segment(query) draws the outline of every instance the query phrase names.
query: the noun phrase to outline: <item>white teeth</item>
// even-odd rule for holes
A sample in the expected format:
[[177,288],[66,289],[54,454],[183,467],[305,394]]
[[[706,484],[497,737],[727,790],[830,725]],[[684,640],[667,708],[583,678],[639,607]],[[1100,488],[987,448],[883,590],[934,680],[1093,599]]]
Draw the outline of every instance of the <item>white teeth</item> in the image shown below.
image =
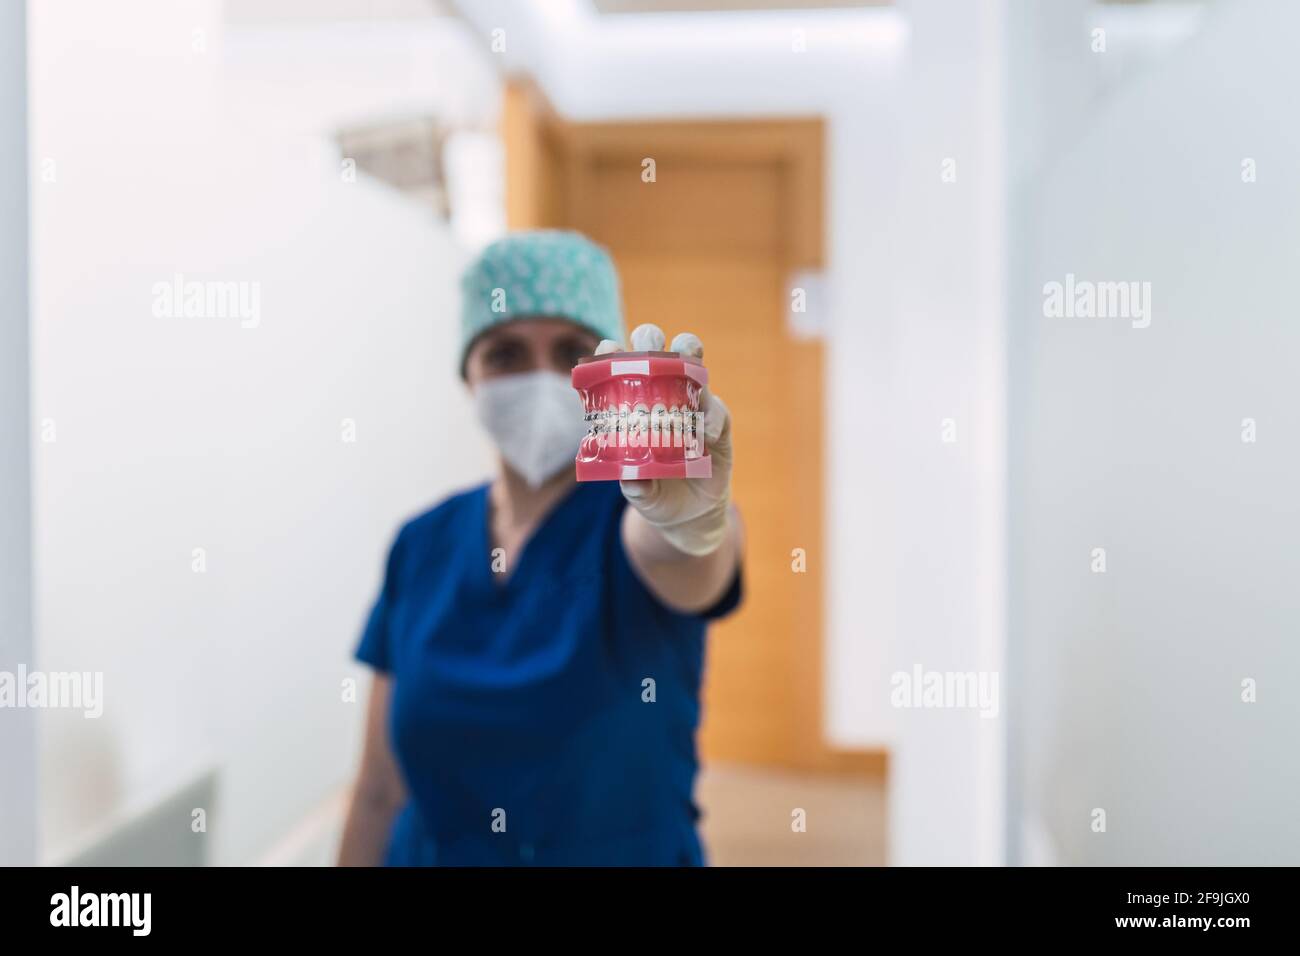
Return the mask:
[[618,351],[622,351],[622,347],[615,341],[607,339],[603,339],[596,348],[593,355],[602,355]]
[[625,406],[620,409],[613,407],[586,413],[584,419],[588,425],[590,434],[596,436],[602,443],[636,447],[693,447],[704,424],[704,414],[675,406],[671,408],[656,406],[653,410]]

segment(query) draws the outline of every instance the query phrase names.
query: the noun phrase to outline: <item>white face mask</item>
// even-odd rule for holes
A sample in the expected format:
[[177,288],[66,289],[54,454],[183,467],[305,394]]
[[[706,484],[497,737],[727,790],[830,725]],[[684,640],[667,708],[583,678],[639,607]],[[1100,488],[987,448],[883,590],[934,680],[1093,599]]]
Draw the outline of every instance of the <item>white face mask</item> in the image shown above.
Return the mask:
[[475,388],[473,396],[478,417],[497,445],[506,462],[532,487],[538,487],[566,466],[573,467],[580,441],[587,431],[582,402],[567,376],[551,371],[541,370],[486,380]]

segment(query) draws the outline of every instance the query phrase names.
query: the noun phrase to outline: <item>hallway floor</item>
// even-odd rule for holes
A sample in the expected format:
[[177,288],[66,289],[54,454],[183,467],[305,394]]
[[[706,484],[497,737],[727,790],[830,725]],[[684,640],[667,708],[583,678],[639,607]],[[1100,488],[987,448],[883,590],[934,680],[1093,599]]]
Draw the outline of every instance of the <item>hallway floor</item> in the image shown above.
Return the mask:
[[[715,765],[701,769],[696,797],[703,811],[702,827],[709,864],[716,866],[844,866],[885,865],[885,780],[852,777],[811,775],[789,771],[731,765]],[[806,832],[793,832],[792,813],[797,807],[805,810]]]

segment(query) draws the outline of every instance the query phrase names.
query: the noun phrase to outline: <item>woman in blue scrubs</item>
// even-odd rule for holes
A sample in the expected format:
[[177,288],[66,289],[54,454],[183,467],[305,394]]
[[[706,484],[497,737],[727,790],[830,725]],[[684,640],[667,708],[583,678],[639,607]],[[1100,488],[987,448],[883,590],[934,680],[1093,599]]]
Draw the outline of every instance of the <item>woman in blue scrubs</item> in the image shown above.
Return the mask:
[[[574,232],[515,233],[487,248],[463,277],[461,368],[480,420],[498,446],[501,466],[491,482],[454,495],[403,525],[390,548],[382,584],[356,652],[374,671],[364,750],[339,854],[343,865],[701,865],[704,861],[693,794],[706,623],[733,610],[741,600],[741,528],[729,495],[732,458],[729,415],[723,402],[706,392],[704,430],[713,463],[712,479],[576,483],[572,459],[586,426],[568,375],[580,356],[617,350],[624,339],[617,276],[606,251]],[[664,349],[663,332],[643,325],[631,336],[634,349]],[[703,357],[699,339],[687,333],[673,339],[672,350]]]

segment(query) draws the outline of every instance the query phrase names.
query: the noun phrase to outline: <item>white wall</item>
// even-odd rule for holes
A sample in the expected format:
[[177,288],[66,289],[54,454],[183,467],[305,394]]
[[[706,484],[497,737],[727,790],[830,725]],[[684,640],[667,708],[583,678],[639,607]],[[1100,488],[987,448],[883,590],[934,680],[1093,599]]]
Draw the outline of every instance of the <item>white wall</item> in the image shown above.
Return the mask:
[[[35,421],[52,420],[57,440],[36,446],[36,528],[40,661],[44,668],[104,671],[105,713],[98,722],[55,710],[42,716],[45,829],[52,855],[101,819],[193,766],[217,765],[222,790],[208,830],[214,863],[246,861],[352,773],[361,705],[341,703],[341,681],[364,674],[349,658],[379,579],[384,551],[399,520],[486,472],[487,453],[454,375],[456,277],[465,255],[427,212],[369,181],[344,182],[326,140],[336,123],[419,109],[490,124],[498,93],[495,77],[444,21],[225,30],[216,0],[165,0],[122,7],[88,2],[32,5]],[[190,278],[261,283],[261,324],[243,329],[237,320],[155,318],[152,287],[178,271]],[[206,574],[191,570],[194,548],[206,549]],[[342,441],[342,420],[355,420],[356,443]]]
[[[866,686],[889,705],[892,673],[947,672],[999,675],[1003,664],[1004,315],[1002,293],[1005,240],[1006,121],[1005,117],[1006,5],[1002,0],[981,0],[955,8],[939,0],[915,0],[906,6],[912,28],[900,107],[904,115],[898,228],[895,232],[890,337],[879,372],[883,379],[879,448],[889,455],[870,464],[887,475],[874,506],[887,522],[888,534],[861,545],[882,551],[875,561],[890,586],[877,597],[890,608],[893,630],[886,670]],[[1004,718],[998,709],[894,709],[889,822],[892,862],[910,864],[988,864],[1001,862]]]
[[[1116,91],[1114,99],[1085,123],[1079,141],[1049,164],[1027,232],[1027,262],[1014,278],[1011,489],[1013,498],[1012,623],[1017,682],[1015,788],[1022,792],[1019,825],[1040,837],[1017,857],[1087,864],[1294,864],[1300,861],[1300,762],[1294,742],[1300,703],[1292,689],[1300,675],[1296,622],[1300,617],[1300,511],[1294,500],[1300,481],[1300,388],[1295,377],[1300,346],[1293,291],[1300,237],[1300,130],[1291,119],[1300,71],[1293,52],[1300,10],[1284,1],[1217,4],[1195,38]],[[1048,319],[1042,313],[1042,285],[1072,272],[1081,279],[1152,282],[1152,322],[1143,330],[1122,319]],[[1106,548],[1107,572],[1091,573],[1092,548]],[[1258,681],[1257,703],[1243,703],[1241,681]],[[1257,421],[1258,442],[1242,443],[1244,418]],[[1257,162],[1258,182],[1242,182],[1242,160]],[[1097,808],[1106,811],[1106,833],[1090,828]]]
[[[0,335],[0,495],[0,671],[15,673],[19,665],[33,665],[30,493],[28,253],[26,28],[24,3],[0,5],[0,156],[5,156],[8,175],[0,179]],[[36,774],[35,723],[32,710],[0,710],[0,753],[4,754],[4,772],[0,778],[0,865],[31,865],[36,859]]]

